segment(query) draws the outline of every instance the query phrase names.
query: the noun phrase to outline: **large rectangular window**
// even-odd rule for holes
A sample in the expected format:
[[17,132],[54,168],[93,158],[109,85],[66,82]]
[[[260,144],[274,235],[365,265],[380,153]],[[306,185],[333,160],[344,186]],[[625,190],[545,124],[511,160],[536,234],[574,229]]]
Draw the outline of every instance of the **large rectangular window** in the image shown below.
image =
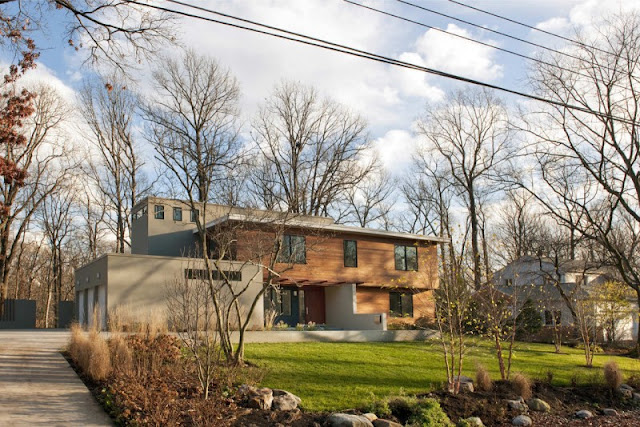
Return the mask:
[[409,293],[393,292],[389,292],[390,312],[390,317],[413,317],[413,294]]
[[545,325],[548,326],[561,325],[562,312],[559,310],[545,310],[544,315],[545,321]]
[[353,240],[344,240],[343,244],[344,260],[344,267],[357,267],[357,242]]
[[154,205],[154,218],[157,219],[164,219],[164,206],[162,205]]
[[280,290],[271,289],[266,293],[265,298],[265,310],[274,310],[278,316],[282,315],[287,316],[291,315],[292,311],[292,290],[288,289],[278,289]]
[[395,257],[395,270],[413,271],[418,271],[417,247],[413,246],[395,245],[394,253]]
[[306,264],[306,242],[304,236],[294,235],[284,235],[282,241],[282,245],[277,261],[283,263]]
[[180,207],[174,207],[173,210],[173,220],[176,221],[182,221],[182,208]]

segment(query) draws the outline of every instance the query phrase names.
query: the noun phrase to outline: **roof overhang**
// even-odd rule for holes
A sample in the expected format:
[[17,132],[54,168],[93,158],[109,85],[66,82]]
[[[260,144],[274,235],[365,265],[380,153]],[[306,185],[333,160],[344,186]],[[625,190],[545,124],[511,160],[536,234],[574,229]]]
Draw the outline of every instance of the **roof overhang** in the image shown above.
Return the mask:
[[[234,213],[217,218],[207,223],[205,227],[207,229],[228,222],[235,221],[269,225],[280,224],[284,222],[287,227],[296,227],[316,230],[324,232],[344,233],[396,239],[433,242],[434,243],[449,243],[450,239],[442,237],[381,230],[337,224],[319,224],[307,220],[294,218],[287,219],[279,215],[252,216]],[[192,233],[197,234],[197,229]]]

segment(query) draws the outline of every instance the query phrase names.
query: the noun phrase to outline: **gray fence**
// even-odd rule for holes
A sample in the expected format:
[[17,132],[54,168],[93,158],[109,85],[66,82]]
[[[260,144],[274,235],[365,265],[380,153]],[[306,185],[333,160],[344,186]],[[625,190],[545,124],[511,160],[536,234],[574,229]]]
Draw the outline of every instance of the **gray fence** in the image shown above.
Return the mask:
[[36,325],[36,300],[19,300],[9,299],[4,301],[4,308],[2,316],[0,316],[0,329],[35,329]]

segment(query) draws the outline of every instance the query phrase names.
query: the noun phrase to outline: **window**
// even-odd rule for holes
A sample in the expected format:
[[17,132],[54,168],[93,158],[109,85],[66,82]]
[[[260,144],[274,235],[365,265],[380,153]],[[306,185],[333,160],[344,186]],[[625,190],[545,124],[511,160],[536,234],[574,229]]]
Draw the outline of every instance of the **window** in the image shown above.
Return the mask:
[[513,286],[513,279],[505,279],[505,287],[509,287]]
[[288,289],[282,289],[278,290],[272,289],[265,295],[265,310],[274,310],[278,316],[282,315],[286,316],[291,315],[292,309],[292,290]]
[[176,221],[182,221],[182,208],[178,207],[174,207],[173,210],[173,220]]
[[[212,276],[213,280],[222,280],[225,276],[230,281],[242,281],[242,271],[224,271],[212,270]],[[208,280],[207,270],[203,269],[185,269],[185,278],[190,279],[204,280]]]
[[357,242],[353,240],[344,240],[343,244],[344,256],[344,267],[357,267]]
[[164,219],[164,206],[162,205],[154,205],[154,218],[157,219]]
[[545,310],[544,316],[545,318],[545,325],[548,326],[561,325],[561,321],[562,313],[560,310],[555,310],[553,311],[549,310]]
[[417,247],[413,246],[409,246],[395,245],[395,266],[396,270],[413,271],[418,271],[417,252]]
[[282,245],[277,261],[283,263],[306,264],[306,244],[304,236],[292,235],[284,235],[282,241]]
[[192,209],[190,213],[190,220],[191,222],[195,222],[199,215],[199,210],[197,209]]
[[393,292],[389,292],[390,310],[390,317],[413,317],[413,294],[409,293]]

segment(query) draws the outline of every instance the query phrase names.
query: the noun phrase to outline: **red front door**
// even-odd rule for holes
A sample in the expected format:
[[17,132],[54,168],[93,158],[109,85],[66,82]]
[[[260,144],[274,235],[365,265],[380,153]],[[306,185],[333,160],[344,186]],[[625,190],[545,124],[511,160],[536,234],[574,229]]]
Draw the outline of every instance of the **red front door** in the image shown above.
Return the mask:
[[323,324],[326,322],[325,317],[325,301],[324,288],[320,287],[305,287],[304,290],[305,312],[305,323],[313,322],[317,324]]

